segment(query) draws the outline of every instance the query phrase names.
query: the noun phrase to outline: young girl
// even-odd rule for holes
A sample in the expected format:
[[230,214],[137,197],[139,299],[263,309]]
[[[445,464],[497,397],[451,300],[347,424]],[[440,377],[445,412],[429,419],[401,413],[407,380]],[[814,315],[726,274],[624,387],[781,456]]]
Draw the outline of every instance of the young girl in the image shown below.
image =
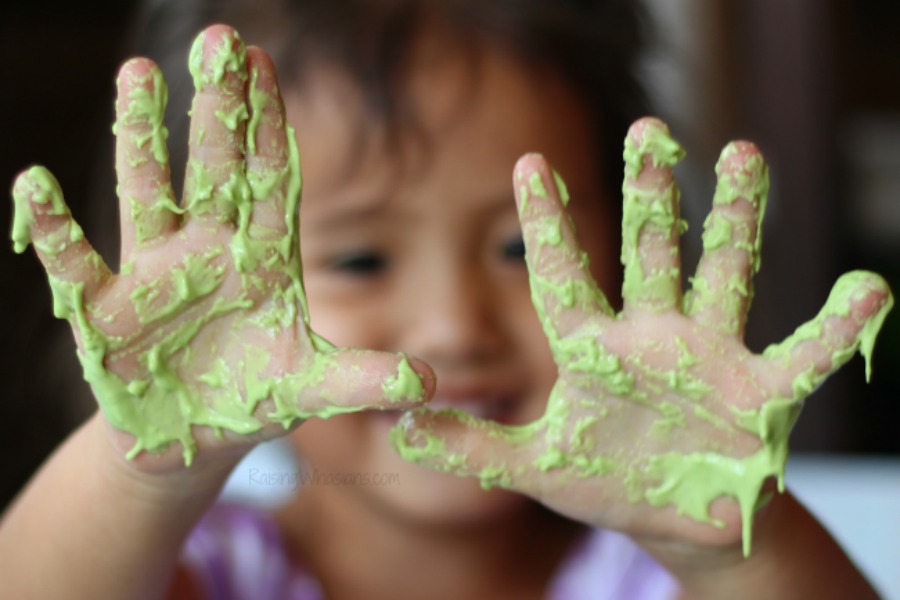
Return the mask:
[[[16,247],[32,242],[51,280],[57,313],[72,323],[85,373],[102,408],[47,463],[3,518],[0,543],[5,586],[13,597],[163,598],[475,598],[868,597],[875,594],[819,524],[790,496],[766,484],[783,469],[787,435],[805,396],[859,347],[866,353],[892,298],[880,277],[858,271],[842,278],[819,316],[763,355],[751,355],[741,343],[759,252],[759,229],[767,184],[765,164],[749,143],[730,144],[718,165],[719,185],[704,235],[705,251],[689,294],[682,294],[677,242],[682,229],[671,169],[682,153],[660,121],[642,118],[630,128],[625,143],[622,308],[617,313],[603,294],[617,286],[614,201],[606,183],[616,170],[603,143],[627,112],[610,89],[626,66],[584,73],[576,43],[558,38],[564,27],[628,5],[573,3],[404,2],[302,8],[319,35],[299,39],[303,55],[283,65],[280,85],[270,57],[223,24],[209,27],[198,38],[188,60],[195,87],[184,194],[178,203],[172,188],[164,124],[165,84],[156,65],[145,58],[126,62],[118,78],[116,166],[121,204],[121,267],[113,275],[74,222],[50,173],[34,166],[15,181]],[[286,434],[304,462],[321,473],[397,473],[398,485],[310,485],[272,515],[212,504],[229,473],[254,443]],[[629,28],[608,27],[610,61],[630,56],[613,42]],[[300,187],[298,148],[303,150],[303,209],[296,219]],[[384,51],[369,56],[340,51],[352,48]]]

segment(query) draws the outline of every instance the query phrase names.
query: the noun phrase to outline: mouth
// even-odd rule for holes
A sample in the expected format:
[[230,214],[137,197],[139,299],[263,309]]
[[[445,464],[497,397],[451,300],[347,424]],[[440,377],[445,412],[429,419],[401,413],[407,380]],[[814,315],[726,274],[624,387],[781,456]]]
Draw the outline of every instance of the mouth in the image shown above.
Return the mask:
[[[508,425],[525,423],[522,413],[523,402],[515,397],[511,396],[481,397],[476,396],[466,397],[446,397],[439,393],[425,407],[432,411],[438,411],[448,409],[459,410],[479,419],[489,420]],[[402,411],[394,410],[388,410],[380,413],[384,418],[389,419],[393,425]]]
[[515,423],[517,410],[521,406],[519,402],[510,397],[484,398],[449,398],[437,396],[427,405],[430,410],[436,411],[446,409],[453,409],[462,411],[476,418],[495,421],[506,424]]

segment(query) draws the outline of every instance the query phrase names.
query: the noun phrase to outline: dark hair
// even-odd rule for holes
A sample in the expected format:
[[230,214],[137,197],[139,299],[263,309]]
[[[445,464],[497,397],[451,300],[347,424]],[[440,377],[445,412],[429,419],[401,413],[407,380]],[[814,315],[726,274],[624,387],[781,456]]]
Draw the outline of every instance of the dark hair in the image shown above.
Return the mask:
[[261,45],[272,56],[284,88],[302,82],[307,64],[325,61],[344,70],[359,87],[373,122],[384,125],[388,133],[395,131],[410,120],[398,98],[396,85],[416,35],[430,22],[449,26],[467,48],[486,43],[512,53],[531,67],[556,71],[584,101],[592,116],[603,182],[610,198],[618,198],[621,179],[621,156],[623,140],[629,124],[647,112],[646,99],[636,75],[636,65],[643,49],[646,22],[638,0],[340,0],[151,0],[138,13],[133,39],[135,53],[156,59],[170,83],[171,110],[167,121],[170,126],[173,181],[178,185],[182,181],[188,126],[186,112],[193,89],[185,67],[188,49],[195,35],[205,26],[219,21],[235,27],[249,44]]

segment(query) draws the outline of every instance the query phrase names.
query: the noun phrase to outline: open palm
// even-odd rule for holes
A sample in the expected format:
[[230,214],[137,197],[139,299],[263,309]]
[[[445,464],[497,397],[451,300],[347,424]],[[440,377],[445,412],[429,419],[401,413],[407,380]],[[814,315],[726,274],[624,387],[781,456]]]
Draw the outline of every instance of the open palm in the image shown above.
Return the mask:
[[480,478],[485,486],[498,485],[528,494],[555,510],[588,524],[621,530],[631,535],[720,545],[749,540],[750,524],[766,480],[776,476],[782,485],[788,435],[808,394],[861,346],[866,357],[892,300],[885,282],[875,274],[857,271],[842,276],[818,317],[799,328],[792,337],[758,355],[749,352],[742,340],[752,293],[752,275],[759,266],[760,228],[768,186],[767,168],[756,147],[743,141],[730,144],[723,152],[717,170],[719,178],[713,208],[705,224],[704,251],[689,293],[682,294],[678,242],[683,229],[672,168],[683,153],[661,121],[650,118],[635,122],[626,139],[623,224],[624,308],[617,315],[593,280],[564,207],[568,200],[564,185],[539,155],[525,156],[516,167],[514,181],[527,252],[533,299],[560,373],[543,416],[529,425],[505,426],[454,411],[430,412],[422,408],[408,413],[392,434],[400,454],[429,467]]
[[[397,408],[426,400],[434,386],[429,367],[400,355],[334,348],[310,331],[301,274],[297,214],[301,183],[293,132],[286,122],[274,70],[268,55],[256,48],[246,49],[234,30],[220,25],[203,32],[193,47],[190,63],[197,90],[193,106],[188,171],[182,203],[176,203],[170,181],[163,114],[167,88],[158,67],[147,59],[135,59],[122,66],[118,82],[116,159],[122,226],[121,272],[113,275],[74,222],[55,179],[42,167],[32,167],[18,178],[14,188],[17,212],[14,239],[19,252],[32,240],[50,279],[56,315],[71,321],[85,374],[107,419],[117,429],[117,443],[130,446],[130,458],[144,450],[159,453],[179,441],[187,464],[199,448],[207,451],[277,436],[302,419],[370,408]],[[176,465],[181,461],[170,451],[152,458],[156,468]]]

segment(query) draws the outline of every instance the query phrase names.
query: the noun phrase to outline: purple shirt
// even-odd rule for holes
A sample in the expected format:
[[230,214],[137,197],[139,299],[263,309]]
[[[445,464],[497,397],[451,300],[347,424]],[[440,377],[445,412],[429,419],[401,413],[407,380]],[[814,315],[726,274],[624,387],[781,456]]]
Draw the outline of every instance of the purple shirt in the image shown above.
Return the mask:
[[[183,553],[183,562],[194,575],[208,600],[324,600],[324,594],[312,574],[290,561],[277,527],[266,513],[255,508],[233,504],[217,504],[203,518],[189,537]],[[626,536],[610,531],[592,530],[564,561],[549,587],[548,600],[671,600],[678,595],[677,581]]]

